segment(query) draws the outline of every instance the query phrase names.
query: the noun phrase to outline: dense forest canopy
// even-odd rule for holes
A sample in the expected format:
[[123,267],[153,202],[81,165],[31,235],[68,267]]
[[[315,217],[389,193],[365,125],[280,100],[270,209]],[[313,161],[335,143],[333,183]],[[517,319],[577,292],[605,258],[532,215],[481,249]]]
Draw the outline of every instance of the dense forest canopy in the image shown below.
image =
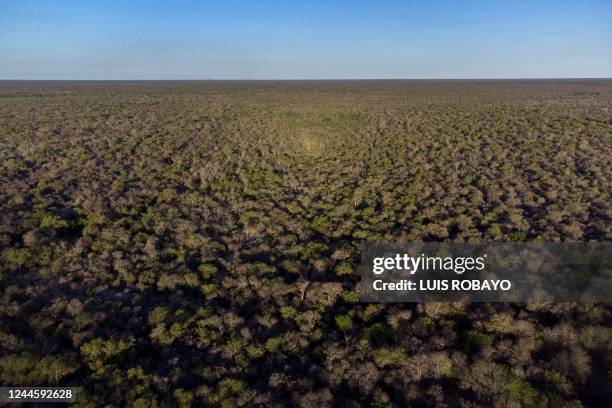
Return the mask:
[[0,384],[5,385],[79,386],[78,402],[85,406],[303,406],[602,406],[612,398],[612,308],[607,304],[369,303],[359,302],[360,246],[364,241],[610,241],[612,162],[612,80],[588,81],[374,81],[311,82],[0,82]]

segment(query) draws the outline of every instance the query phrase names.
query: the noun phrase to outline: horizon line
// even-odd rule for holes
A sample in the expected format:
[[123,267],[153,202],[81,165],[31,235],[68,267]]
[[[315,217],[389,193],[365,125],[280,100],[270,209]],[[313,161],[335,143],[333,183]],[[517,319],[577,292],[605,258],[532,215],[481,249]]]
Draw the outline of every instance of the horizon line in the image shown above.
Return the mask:
[[58,81],[73,82],[104,81],[114,82],[141,81],[145,82],[164,81],[225,81],[476,81],[481,80],[485,81],[490,80],[494,81],[497,80],[611,80],[612,76],[606,77],[443,77],[425,77],[403,78],[399,77],[395,78],[371,78],[365,77],[361,78],[357,77],[337,78],[118,78],[49,78],[45,79],[35,78],[0,78],[0,82],[22,82],[26,81],[37,82],[60,82]]

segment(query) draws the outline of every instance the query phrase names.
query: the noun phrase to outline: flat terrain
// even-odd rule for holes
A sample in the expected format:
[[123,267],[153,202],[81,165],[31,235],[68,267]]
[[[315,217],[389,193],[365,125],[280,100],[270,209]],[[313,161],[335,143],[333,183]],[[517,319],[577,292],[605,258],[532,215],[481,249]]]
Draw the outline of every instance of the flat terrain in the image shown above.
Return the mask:
[[149,406],[329,406],[600,406],[612,399],[612,307],[599,304],[369,304],[359,302],[360,244],[367,240],[406,241],[559,241],[610,240],[612,208],[612,80],[551,80],[543,81],[81,82],[0,82],[0,382],[4,385],[79,385],[80,403]]

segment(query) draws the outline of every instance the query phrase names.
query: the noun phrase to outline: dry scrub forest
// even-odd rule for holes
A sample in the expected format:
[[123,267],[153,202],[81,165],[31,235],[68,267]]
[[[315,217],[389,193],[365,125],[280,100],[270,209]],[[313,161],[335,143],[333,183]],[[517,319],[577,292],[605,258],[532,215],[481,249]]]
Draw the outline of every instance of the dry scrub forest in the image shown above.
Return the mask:
[[414,407],[449,406],[559,407],[606,406],[612,397],[612,306],[604,304],[364,303],[359,301],[360,245],[366,241],[559,241],[610,240],[612,176],[612,80],[582,81],[144,82],[0,82],[0,384],[7,385],[79,386],[78,404],[85,406],[183,407],[187,406]]

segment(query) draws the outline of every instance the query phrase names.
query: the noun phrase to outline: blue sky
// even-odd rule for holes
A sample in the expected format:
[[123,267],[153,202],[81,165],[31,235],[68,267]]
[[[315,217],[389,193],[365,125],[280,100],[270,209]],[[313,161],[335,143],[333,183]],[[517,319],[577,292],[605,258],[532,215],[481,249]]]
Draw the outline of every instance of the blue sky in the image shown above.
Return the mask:
[[88,1],[0,0],[0,79],[237,79],[406,78],[535,78],[558,77],[612,77],[612,0],[493,0],[315,1],[180,1],[92,0]]

